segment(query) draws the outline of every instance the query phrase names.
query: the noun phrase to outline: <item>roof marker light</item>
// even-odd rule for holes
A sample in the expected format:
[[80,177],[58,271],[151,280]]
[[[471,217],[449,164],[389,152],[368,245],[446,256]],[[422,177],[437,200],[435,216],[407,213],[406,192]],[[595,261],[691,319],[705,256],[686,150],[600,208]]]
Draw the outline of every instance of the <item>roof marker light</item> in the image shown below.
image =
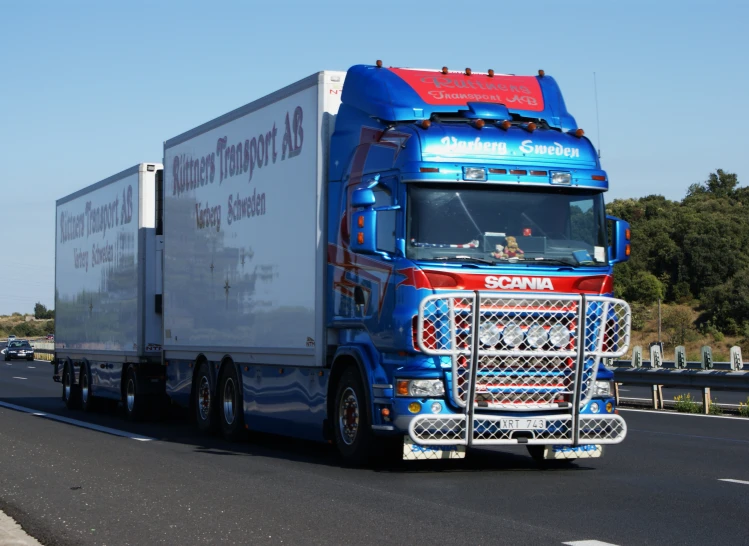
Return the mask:
[[431,121],[426,119],[424,120],[422,120],[421,125],[420,123],[421,128],[426,130],[427,129],[431,126]]
[[493,69],[489,69],[488,72],[488,77],[494,77],[494,73],[495,73]]
[[533,122],[528,122],[530,123],[525,124],[524,128],[529,132],[533,132],[537,129],[537,125]]
[[580,138],[585,134],[583,129],[579,128],[578,128],[573,133],[575,137]]
[[470,76],[472,71],[471,70],[470,68],[466,68],[465,71],[465,75]]
[[531,170],[530,173],[531,175],[536,176],[546,176],[548,175],[547,171],[543,171]]
[[509,120],[505,120],[500,123],[500,128],[506,131],[507,130],[512,126],[511,122]]
[[448,68],[445,66],[443,66],[441,71],[443,75],[448,73]]
[[420,172],[425,173],[437,173],[439,172],[439,168],[429,167],[421,167],[420,170]]
[[538,72],[538,76],[542,78],[545,76],[545,71],[543,70],[539,70]]
[[473,124],[475,128],[480,129],[478,130],[482,129],[485,125],[485,123],[483,119],[476,119]]
[[525,170],[510,170],[510,174],[515,175],[527,175],[527,171]]
[[383,64],[381,60],[377,60],[376,63],[376,67],[378,68],[382,68]]
[[490,174],[507,174],[507,170],[506,169],[490,168],[489,171]]

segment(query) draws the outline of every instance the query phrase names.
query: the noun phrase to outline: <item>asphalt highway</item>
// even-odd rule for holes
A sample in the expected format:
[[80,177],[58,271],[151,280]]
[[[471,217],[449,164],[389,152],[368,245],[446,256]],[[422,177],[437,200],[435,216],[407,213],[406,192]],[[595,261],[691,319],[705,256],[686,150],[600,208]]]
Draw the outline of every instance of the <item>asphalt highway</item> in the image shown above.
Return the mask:
[[267,435],[251,435],[245,443],[233,444],[197,434],[184,417],[176,413],[153,423],[127,424],[117,412],[87,413],[65,411],[60,398],[60,384],[52,382],[50,363],[15,361],[0,366],[0,508],[43,544],[429,544],[599,544],[628,545],[655,544],[749,544],[749,463],[749,420],[622,410],[630,431],[623,445],[605,447],[603,458],[579,461],[569,468],[539,469],[521,448],[472,451],[465,461],[388,464],[366,469],[343,468],[332,447]]

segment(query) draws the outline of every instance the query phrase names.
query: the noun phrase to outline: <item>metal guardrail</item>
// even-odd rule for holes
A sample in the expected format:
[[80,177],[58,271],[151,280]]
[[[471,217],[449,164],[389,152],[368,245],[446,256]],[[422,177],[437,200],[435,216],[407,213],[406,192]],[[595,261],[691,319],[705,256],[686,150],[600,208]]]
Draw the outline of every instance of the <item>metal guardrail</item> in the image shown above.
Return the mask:
[[633,348],[633,359],[629,361],[615,360],[608,363],[614,369],[615,385],[615,394],[617,405],[620,399],[618,388],[620,384],[652,386],[652,400],[654,409],[664,409],[662,387],[673,387],[701,389],[703,394],[703,413],[708,414],[710,410],[711,398],[711,389],[730,391],[749,391],[749,364],[744,364],[740,347],[735,346],[730,349],[730,362],[714,362],[710,346],[702,346],[700,362],[686,361],[686,349],[682,346],[676,347],[674,361],[664,361],[660,347],[656,345],[650,347],[650,361],[642,360],[642,348],[638,346]]

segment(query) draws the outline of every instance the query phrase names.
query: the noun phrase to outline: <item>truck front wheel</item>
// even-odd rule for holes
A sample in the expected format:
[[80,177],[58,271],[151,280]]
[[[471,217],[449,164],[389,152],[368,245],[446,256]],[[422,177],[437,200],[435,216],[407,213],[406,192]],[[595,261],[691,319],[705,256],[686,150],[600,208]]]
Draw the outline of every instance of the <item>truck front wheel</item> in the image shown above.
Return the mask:
[[363,385],[358,373],[354,367],[348,367],[343,373],[337,385],[334,404],[333,427],[334,436],[336,445],[345,462],[354,465],[360,465],[368,461],[374,446],[374,436],[371,429],[371,421],[366,401]]

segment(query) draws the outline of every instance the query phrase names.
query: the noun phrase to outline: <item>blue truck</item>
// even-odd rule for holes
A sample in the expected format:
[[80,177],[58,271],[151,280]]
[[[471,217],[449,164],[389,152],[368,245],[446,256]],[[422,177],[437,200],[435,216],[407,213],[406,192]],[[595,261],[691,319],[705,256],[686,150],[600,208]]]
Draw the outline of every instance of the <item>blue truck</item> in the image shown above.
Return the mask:
[[[138,253],[156,286],[143,291],[161,320],[161,338],[111,363],[105,351],[66,350],[66,339],[56,334],[56,369],[67,378],[67,397],[75,408],[84,376],[89,395],[120,399],[129,417],[145,416],[155,396],[190,409],[198,429],[238,440],[250,429],[334,443],[346,461],[360,464],[393,445],[404,459],[460,458],[473,446],[525,445],[536,460],[600,457],[604,445],[622,442],[627,423],[616,413],[612,374],[603,363],[628,351],[631,313],[626,303],[613,297],[612,265],[628,259],[630,234],[627,222],[606,215],[603,196],[609,185],[595,149],[568,112],[555,80],[541,71],[534,77],[485,72],[385,68],[380,61],[341,72],[322,71],[166,141],[153,188],[153,220],[145,228],[150,246]],[[83,306],[87,298],[69,294]]]

